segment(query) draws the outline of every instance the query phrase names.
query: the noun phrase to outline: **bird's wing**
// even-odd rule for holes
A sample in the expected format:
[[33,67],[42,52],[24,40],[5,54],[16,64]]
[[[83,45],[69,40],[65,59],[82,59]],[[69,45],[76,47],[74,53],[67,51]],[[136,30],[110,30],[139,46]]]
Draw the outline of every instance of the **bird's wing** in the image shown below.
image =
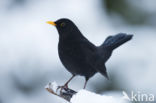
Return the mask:
[[83,53],[85,56],[85,58],[87,62],[91,62],[94,57],[96,52],[97,52],[97,47],[89,41],[85,39],[81,41],[80,46],[81,44],[81,49]]
[[98,63],[101,65],[97,66],[97,69],[95,69],[109,80],[108,74],[107,73],[106,68],[104,63]]
[[84,51],[82,51],[85,56],[85,60],[87,63],[88,64],[94,68],[97,72],[99,72],[108,79],[108,74],[107,76],[106,68],[104,64],[104,61],[101,59],[99,58],[101,57],[99,53],[98,55],[98,51],[97,48],[99,48],[95,46],[95,45],[88,41],[84,40],[82,44],[81,45],[81,49]]

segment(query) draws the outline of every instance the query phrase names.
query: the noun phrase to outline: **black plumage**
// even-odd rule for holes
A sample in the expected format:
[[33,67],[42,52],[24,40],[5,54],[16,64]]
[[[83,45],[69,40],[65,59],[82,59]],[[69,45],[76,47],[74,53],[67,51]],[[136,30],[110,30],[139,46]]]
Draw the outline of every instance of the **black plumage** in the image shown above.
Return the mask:
[[67,19],[60,19],[55,22],[53,22],[49,21],[48,23],[56,26],[57,29],[59,34],[59,38],[58,51],[60,59],[62,63],[65,67],[73,76],[66,82],[64,86],[67,87],[68,83],[71,81],[74,76],[79,75],[84,76],[86,80],[84,87],[85,89],[88,79],[91,77],[96,73],[99,72],[104,76],[107,78],[109,78],[108,77],[105,65],[106,62],[110,57],[114,49],[118,47],[131,39],[133,35],[128,35],[125,33],[120,33],[113,36],[111,36],[107,37],[103,44],[100,46],[96,46],[89,41],[89,40],[84,37],[77,27],[71,20]]

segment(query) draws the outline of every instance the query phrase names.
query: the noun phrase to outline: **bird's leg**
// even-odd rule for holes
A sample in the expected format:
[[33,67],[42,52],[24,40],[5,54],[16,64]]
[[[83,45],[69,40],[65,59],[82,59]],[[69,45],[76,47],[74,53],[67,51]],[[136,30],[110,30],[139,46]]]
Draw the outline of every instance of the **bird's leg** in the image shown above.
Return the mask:
[[61,88],[60,92],[61,91],[62,91],[63,88],[68,88],[68,84],[75,76],[76,75],[72,75],[72,77],[62,86],[58,86],[57,90]]
[[88,81],[88,78],[85,78],[85,83],[83,89],[85,89]]
[[68,88],[68,84],[75,76],[76,75],[72,75],[72,76],[64,85],[64,87]]

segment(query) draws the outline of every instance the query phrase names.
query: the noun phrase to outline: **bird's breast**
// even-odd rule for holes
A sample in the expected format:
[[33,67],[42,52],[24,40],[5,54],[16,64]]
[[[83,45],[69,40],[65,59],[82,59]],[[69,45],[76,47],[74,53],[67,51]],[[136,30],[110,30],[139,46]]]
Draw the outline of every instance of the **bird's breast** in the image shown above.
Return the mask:
[[80,48],[78,44],[73,42],[66,42],[62,43],[60,42],[58,46],[58,50],[60,58],[61,59],[69,60],[68,59],[76,60],[81,58],[83,54],[81,52]]

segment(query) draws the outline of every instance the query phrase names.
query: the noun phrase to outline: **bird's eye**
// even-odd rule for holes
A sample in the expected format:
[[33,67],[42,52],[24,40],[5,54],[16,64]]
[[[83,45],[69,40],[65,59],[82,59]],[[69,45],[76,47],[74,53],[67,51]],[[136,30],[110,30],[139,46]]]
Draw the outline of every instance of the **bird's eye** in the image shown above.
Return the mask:
[[66,24],[64,22],[59,25],[62,27],[64,27]]

